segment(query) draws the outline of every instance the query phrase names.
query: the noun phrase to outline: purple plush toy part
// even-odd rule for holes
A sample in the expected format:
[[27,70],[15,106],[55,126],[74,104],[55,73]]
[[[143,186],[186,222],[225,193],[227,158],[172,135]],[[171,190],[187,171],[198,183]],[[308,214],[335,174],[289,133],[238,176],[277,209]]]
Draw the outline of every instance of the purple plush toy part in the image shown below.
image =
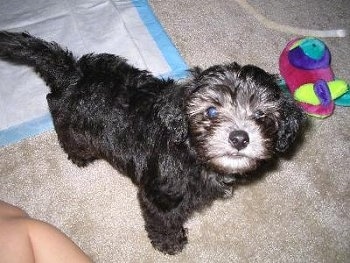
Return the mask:
[[331,60],[331,56],[328,47],[321,41],[317,39],[305,39],[302,41],[298,41],[298,46],[292,47],[288,53],[288,58],[291,64],[299,69],[312,70],[324,68],[328,68]]
[[335,79],[333,72],[330,66],[331,60],[331,54],[326,44],[319,39],[310,37],[295,39],[289,42],[283,51],[280,57],[279,64],[281,74],[284,79],[289,90],[292,94],[294,98],[308,114],[317,117],[322,118],[332,115],[334,108],[336,99],[340,99],[343,106],[350,106],[350,99],[346,99],[349,93],[348,84],[344,81]]

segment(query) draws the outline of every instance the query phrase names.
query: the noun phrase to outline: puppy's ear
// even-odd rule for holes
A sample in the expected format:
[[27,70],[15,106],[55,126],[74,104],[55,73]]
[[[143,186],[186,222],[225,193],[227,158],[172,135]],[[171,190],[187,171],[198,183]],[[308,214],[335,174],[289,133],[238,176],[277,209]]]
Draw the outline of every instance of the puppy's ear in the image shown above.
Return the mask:
[[178,143],[184,142],[187,138],[188,134],[188,126],[185,115],[181,109],[182,108],[176,107],[171,107],[171,102],[169,102],[167,106],[169,107],[162,107],[158,112],[158,117],[166,135],[169,141],[173,142]]
[[306,122],[307,118],[306,115],[298,105],[294,102],[292,98],[287,96],[283,94],[282,99],[280,115],[278,122],[279,127],[277,137],[278,135],[276,146],[276,151],[281,152],[285,152],[292,144],[295,140],[299,132]]
[[179,143],[183,142],[187,139],[188,135],[188,125],[182,112],[175,116],[174,117],[172,121],[171,121],[167,127],[168,129],[169,134],[171,138],[175,143]]

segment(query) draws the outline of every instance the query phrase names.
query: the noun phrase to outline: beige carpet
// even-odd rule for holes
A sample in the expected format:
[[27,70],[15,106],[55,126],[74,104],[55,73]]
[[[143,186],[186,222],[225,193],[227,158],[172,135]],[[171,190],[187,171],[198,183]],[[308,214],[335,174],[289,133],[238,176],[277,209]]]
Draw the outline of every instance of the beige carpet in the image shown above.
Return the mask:
[[[51,132],[29,139],[8,147],[0,149],[0,199],[24,208],[31,216],[51,223],[66,233],[96,262],[281,262],[350,262],[350,108],[337,107],[334,115],[325,120],[312,120],[301,145],[292,158],[280,162],[278,167],[267,176],[255,184],[239,188],[232,199],[224,202],[218,201],[209,209],[200,214],[196,214],[188,223],[189,233],[189,244],[183,252],[176,256],[166,256],[154,250],[147,238],[136,197],[136,190],[129,180],[119,174],[103,161],[99,161],[84,169],[80,169],[69,162],[57,142],[55,134]],[[252,63],[278,74],[277,62],[279,54],[291,35],[267,29],[243,10],[233,0],[204,0],[200,1],[186,0],[150,0],[161,22],[189,65],[207,66],[219,62],[237,61],[243,64]],[[252,4],[264,15],[275,21],[290,25],[321,29],[344,28],[350,29],[350,6],[348,0],[325,1],[321,0],[267,1],[250,0]],[[325,39],[333,55],[332,66],[337,76],[350,82],[350,38]]]

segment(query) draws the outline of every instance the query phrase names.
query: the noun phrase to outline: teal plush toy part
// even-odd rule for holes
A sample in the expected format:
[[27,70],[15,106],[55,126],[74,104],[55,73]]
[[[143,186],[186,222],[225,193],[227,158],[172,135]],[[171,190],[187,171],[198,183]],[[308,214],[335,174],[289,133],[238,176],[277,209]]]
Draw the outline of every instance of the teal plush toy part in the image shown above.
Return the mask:
[[279,61],[279,67],[282,78],[283,77],[287,87],[292,96],[309,115],[320,118],[324,118],[329,116],[333,113],[335,105],[344,106],[350,106],[350,93],[349,86],[344,80],[336,79],[330,66],[331,60],[331,55],[329,50],[325,43],[318,38],[310,37],[296,38],[289,42],[281,54]]
[[348,88],[347,92],[338,98],[334,100],[335,104],[339,106],[349,107],[350,105],[350,87],[348,83],[347,89]]

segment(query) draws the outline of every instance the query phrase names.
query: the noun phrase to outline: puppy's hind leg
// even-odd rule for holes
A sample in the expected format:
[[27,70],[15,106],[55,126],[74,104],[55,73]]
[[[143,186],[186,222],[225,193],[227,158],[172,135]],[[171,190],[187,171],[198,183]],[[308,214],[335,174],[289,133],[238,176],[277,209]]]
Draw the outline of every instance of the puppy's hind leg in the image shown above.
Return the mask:
[[98,158],[92,157],[86,157],[84,158],[71,155],[68,155],[68,159],[72,161],[73,163],[79,167],[84,167],[88,165],[88,164],[93,162],[93,161],[97,159]]
[[81,130],[78,132],[76,127],[74,127],[75,123],[70,120],[72,114],[66,109],[65,104],[60,95],[56,94],[49,93],[47,96],[48,103],[59,142],[64,151],[68,154],[68,159],[72,161],[75,164],[80,167],[84,167],[98,158],[95,149],[92,144],[92,139],[88,132]]
[[91,148],[91,147],[88,143],[86,138],[81,135],[72,133],[73,132],[57,132],[60,143],[65,152],[68,154],[68,159],[70,160],[79,167],[84,167],[98,158],[95,153]]

